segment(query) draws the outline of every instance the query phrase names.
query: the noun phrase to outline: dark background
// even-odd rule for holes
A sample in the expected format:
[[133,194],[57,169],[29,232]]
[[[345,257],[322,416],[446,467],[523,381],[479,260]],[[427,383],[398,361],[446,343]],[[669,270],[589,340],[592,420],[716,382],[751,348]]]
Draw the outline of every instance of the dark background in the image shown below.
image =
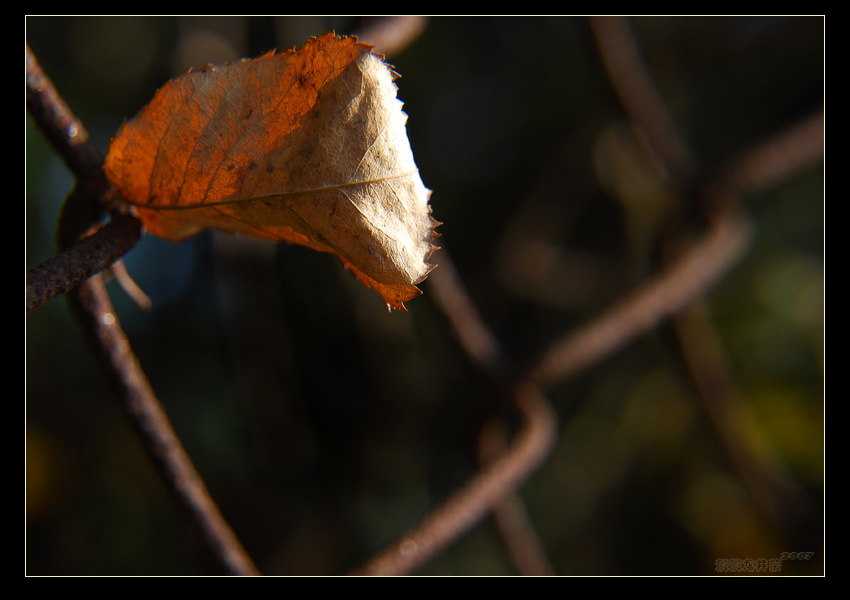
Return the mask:
[[[221,509],[264,574],[339,574],[360,563],[412,525],[470,476],[479,421],[493,399],[458,347],[427,292],[390,315],[378,295],[356,283],[332,257],[296,247],[206,232],[180,245],[147,237],[125,257],[128,270],[155,303],[144,313],[110,283],[119,315],[145,371]],[[561,438],[552,456],[521,491],[558,575],[713,574],[716,558],[775,558],[782,552],[813,551],[812,561],[783,564],[783,574],[823,573],[824,377],[824,177],[821,163],[745,200],[756,233],[749,253],[709,295],[712,322],[721,336],[746,412],[747,445],[775,458],[808,503],[802,532],[790,539],[761,515],[723,451],[664,327],[548,392],[560,416]],[[642,159],[600,63],[586,19],[560,18],[432,18],[420,40],[393,58],[413,149],[447,248],[486,321],[518,365],[529,364],[557,337],[593,317],[655,271],[653,243],[679,197]],[[25,316],[26,574],[35,575],[203,574],[214,573],[188,525],[155,476],[67,311],[61,298]],[[683,135],[707,175],[824,105],[824,19],[783,18],[636,18],[633,23],[642,51]],[[346,18],[26,18],[26,40],[66,101],[103,150],[123,120],[132,117],[166,81],[186,69],[295,46],[331,29],[348,34],[357,23]],[[26,116],[26,267],[53,256],[55,219],[73,178]],[[419,573],[473,575],[516,573],[492,528],[483,524],[426,566]]]

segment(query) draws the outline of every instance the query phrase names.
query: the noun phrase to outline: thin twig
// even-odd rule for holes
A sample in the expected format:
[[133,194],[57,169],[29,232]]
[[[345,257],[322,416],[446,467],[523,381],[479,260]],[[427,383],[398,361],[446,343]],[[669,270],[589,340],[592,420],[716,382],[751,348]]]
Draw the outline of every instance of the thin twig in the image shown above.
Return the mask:
[[67,250],[82,238],[95,232],[105,217],[105,202],[112,194],[112,187],[103,174],[101,167],[103,160],[102,151],[91,141],[87,130],[72,112],[43,71],[30,47],[26,43],[26,106],[36,124],[76,177],[76,184],[68,199],[63,205],[59,220],[64,223],[57,231],[57,241],[60,251]]
[[153,304],[150,298],[132,278],[127,270],[123,260],[118,260],[110,268],[111,273],[122,289],[136,304],[142,310],[150,310]]
[[495,381],[505,381],[512,368],[508,363],[503,348],[486,324],[462,284],[452,259],[447,250],[443,249],[432,255],[434,262],[440,266],[430,273],[427,282],[429,293],[443,314],[450,322],[455,335],[466,354],[477,366]]
[[[504,387],[514,385],[515,367],[508,358],[500,342],[486,324],[462,282],[449,253],[444,249],[436,255],[435,260],[440,266],[431,273],[429,292],[451,325],[460,344],[469,358],[486,374],[494,385]],[[527,575],[541,575],[552,574],[553,570],[546,556],[536,531],[527,514],[524,503],[516,490],[511,490],[493,508],[493,518],[499,534],[520,574]],[[503,423],[491,420],[482,429],[479,435],[480,463],[486,466],[492,460],[506,450]]]
[[26,44],[26,107],[44,134],[71,170],[73,174],[79,178],[85,178],[100,170],[102,162],[102,153],[90,140],[87,131],[71,111],[44,73],[28,44]]
[[82,239],[65,251],[33,268],[29,269],[26,276],[26,308],[27,312],[44,304],[50,300],[71,290],[90,277],[111,266],[136,244],[142,235],[142,226],[139,220],[131,216],[119,215],[104,227],[92,235]]
[[213,501],[203,481],[180,442],[138,362],[121,327],[101,277],[97,275],[67,295],[75,315],[104,369],[109,385],[121,402],[132,426],[138,435],[166,486],[200,532],[206,546],[226,573],[236,575],[259,575],[258,570]]

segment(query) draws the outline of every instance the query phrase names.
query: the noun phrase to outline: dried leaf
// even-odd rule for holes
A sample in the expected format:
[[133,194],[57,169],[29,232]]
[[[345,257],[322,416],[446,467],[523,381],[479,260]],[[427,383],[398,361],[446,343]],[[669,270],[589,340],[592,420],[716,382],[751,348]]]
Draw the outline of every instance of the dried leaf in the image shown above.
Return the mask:
[[421,181],[406,134],[406,117],[396,96],[395,74],[367,45],[331,33],[309,41],[300,49],[191,71],[170,81],[132,121],[124,124],[110,145],[104,169],[107,176],[154,236],[179,241],[210,227],[293,243],[335,254],[360,281],[378,291],[390,307],[404,309],[402,303],[422,293],[416,286],[432,268],[427,262],[436,236],[428,202],[430,192]]

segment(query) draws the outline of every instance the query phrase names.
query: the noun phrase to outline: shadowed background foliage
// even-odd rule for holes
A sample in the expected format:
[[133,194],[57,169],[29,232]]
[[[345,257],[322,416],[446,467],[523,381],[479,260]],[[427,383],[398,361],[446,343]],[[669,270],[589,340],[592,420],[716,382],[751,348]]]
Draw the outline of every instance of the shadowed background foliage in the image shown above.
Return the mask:
[[[469,364],[426,293],[390,315],[378,295],[356,283],[332,257],[295,247],[207,232],[179,245],[146,237],[126,258],[127,269],[155,304],[144,313],[111,283],[112,297],[139,359],[221,509],[264,574],[342,574],[388,543],[459,486],[474,470],[475,437],[494,395]],[[823,571],[824,369],[824,180],[822,163],[745,200],[756,229],[751,251],[709,295],[711,322],[721,336],[742,408],[746,446],[779,464],[806,505],[791,532],[767,519],[748,494],[707,418],[666,325],[548,393],[562,420],[559,446],[521,492],[557,574],[713,574],[716,558],[775,558],[782,552],[815,551],[811,561],[783,563],[783,574],[817,574]],[[585,19],[554,18],[433,18],[414,45],[390,60],[398,72],[411,143],[447,248],[484,318],[518,365],[530,364],[550,342],[620,298],[658,268],[655,243],[683,198],[647,162],[612,93]],[[25,317],[27,574],[205,574],[213,572],[186,522],[164,491],[105,385],[61,298]],[[819,18],[634,18],[634,30],[661,92],[707,177],[759,142],[817,110],[824,102],[824,20]],[[168,79],[187,69],[300,45],[311,35],[352,32],[359,22],[351,18],[26,18],[26,40],[62,95],[103,150],[123,119],[132,117]],[[53,256],[56,217],[73,178],[26,117],[26,267]],[[419,571],[424,574],[511,574],[515,571],[493,530],[485,524]]]

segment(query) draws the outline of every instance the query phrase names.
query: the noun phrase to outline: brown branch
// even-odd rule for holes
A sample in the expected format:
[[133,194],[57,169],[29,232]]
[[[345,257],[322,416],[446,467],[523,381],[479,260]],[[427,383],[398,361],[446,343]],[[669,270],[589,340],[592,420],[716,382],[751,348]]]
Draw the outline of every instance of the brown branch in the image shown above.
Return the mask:
[[756,443],[750,442],[761,428],[747,403],[742,401],[743,395],[733,379],[722,341],[711,323],[707,306],[703,303],[696,303],[672,320],[686,365],[705,409],[715,429],[716,434],[740,477],[761,510],[776,526],[787,531],[792,530],[803,521],[802,517],[809,509],[803,492],[788,474],[768,442]]
[[799,122],[753,149],[736,162],[732,166],[713,188],[712,194],[728,197],[740,196],[749,192],[766,189],[819,161],[824,156],[824,113],[820,111]]
[[[767,443],[758,445],[745,443],[759,427],[749,412],[727,363],[722,341],[710,322],[707,306],[697,302],[672,320],[684,361],[696,390],[720,441],[736,471],[755,502],[768,519],[787,533],[800,525],[809,509],[804,493],[788,474]],[[757,147],[738,161],[709,191],[710,202],[716,206],[733,205],[744,193],[765,189],[789,177],[820,159],[823,152],[823,114],[818,112]],[[741,434],[747,428],[748,435]]]
[[259,575],[258,570],[213,501],[203,481],[180,442],[138,362],[121,327],[100,276],[94,276],[68,295],[70,305],[101,365],[110,386],[121,402],[123,408],[163,481],[192,523],[200,532],[204,543],[225,573],[236,575]]
[[716,217],[716,221],[702,240],[667,272],[656,277],[597,318],[554,344],[536,361],[526,377],[545,386],[571,376],[624,346],[637,336],[647,331],[664,318],[680,309],[702,293],[728,270],[746,250],[751,234],[748,221],[736,212],[730,211]]
[[648,68],[643,60],[628,19],[624,17],[591,17],[590,25],[596,39],[602,61],[611,82],[630,120],[644,135],[653,156],[673,180],[686,180],[690,178],[694,165],[694,160],[688,146],[680,136],[667,107],[660,95]]
[[504,381],[512,367],[508,365],[504,350],[499,342],[484,322],[476,307],[463,286],[450,255],[444,250],[440,250],[432,256],[433,263],[440,265],[432,271],[426,281],[429,289],[429,293],[445,317],[450,323],[455,336],[466,354],[477,366],[495,381]]
[[[461,346],[467,355],[489,378],[495,385],[515,385],[512,380],[516,370],[507,357],[499,341],[486,324],[462,283],[450,256],[444,249],[434,257],[439,266],[430,276],[429,291],[444,315],[449,321]],[[510,490],[492,509],[494,521],[501,538],[519,572],[524,575],[552,574],[552,570],[533,525],[528,518],[523,501],[515,490]],[[485,425],[479,435],[480,461],[485,466],[505,451],[504,431],[501,423],[491,421]],[[536,469],[536,465],[529,465],[529,469]]]
[[[744,252],[750,237],[750,225],[736,207],[740,196],[748,191],[772,185],[821,157],[823,150],[823,114],[819,113],[748,153],[705,190],[709,205],[710,229],[700,243],[663,275],[659,276],[594,321],[552,345],[530,369],[528,377],[544,386],[571,375],[622,347],[633,338],[694,300],[726,271]],[[693,164],[690,152],[680,137],[642,61],[627,22],[619,17],[600,17],[591,20],[611,80],[633,122],[646,133],[660,160],[682,180],[691,175]]]
[[[505,496],[493,509],[493,520],[514,564],[521,575],[534,576],[551,575],[555,572],[546,555],[539,538],[527,513],[524,503],[518,493],[514,492]],[[479,451],[481,462],[485,465],[505,451],[504,429],[496,423],[488,423],[479,435]]]
[[525,504],[518,493],[512,493],[505,496],[493,509],[493,518],[501,537],[504,541],[510,556],[520,575],[527,576],[547,576],[555,574],[554,569],[546,555],[536,531],[528,515]]
[[[697,299],[744,254],[751,236],[750,223],[734,208],[735,202],[726,197],[712,206],[716,212],[709,217],[711,225],[705,237],[670,269],[637,291],[592,323],[552,346],[529,372],[522,390],[539,395],[534,383],[546,385],[573,374],[608,355]],[[639,62],[636,46],[622,21],[597,22],[603,52],[607,57],[613,81],[620,84],[619,91],[632,120],[642,129],[660,161],[669,173],[684,181],[692,175],[693,163],[689,150],[681,139],[643,64]],[[500,501],[476,492],[477,486],[495,485],[501,481],[485,469],[473,482],[394,545],[369,562],[363,573],[399,574],[409,572],[467,529],[452,524],[471,507],[478,519],[486,511],[502,503],[506,511],[517,508],[509,505],[510,489],[499,488]],[[462,346],[476,364],[497,380],[506,359],[498,342],[480,318],[473,304],[463,290],[450,262],[444,253],[429,281],[431,294],[449,319]],[[814,155],[808,144],[783,162],[755,158],[735,171],[734,188],[741,191],[743,173],[749,183],[756,173],[772,173],[771,165],[783,164],[787,174],[789,164],[803,164]],[[817,124],[809,123],[784,141],[790,150],[801,139],[816,140]],[[534,559],[533,552],[526,555],[535,560],[526,569],[548,569],[545,560]],[[519,542],[522,536],[515,532],[505,535],[509,542]],[[516,457],[519,442],[500,461]],[[516,521],[524,532],[528,530],[521,519]],[[516,560],[518,564],[523,560],[518,551]],[[503,530],[508,531],[507,522],[502,522]],[[712,199],[719,200],[722,196],[715,194]]]
[[[68,294],[69,304],[103,369],[108,382],[120,400],[130,422],[164,482],[200,533],[206,546],[222,569],[228,574],[255,575],[259,572],[218,509],[172,428],[164,410],[156,398],[124,334],[100,276],[95,274]],[[39,126],[77,176],[77,184],[63,206],[56,237],[61,250],[74,246],[77,241],[96,230],[111,190],[100,170],[102,156],[89,140],[85,129],[65,104],[27,46],[27,104]],[[131,237],[138,223],[129,218],[115,217],[115,232],[129,230]],[[96,241],[88,242],[91,253],[104,262]]]
[[[739,421],[748,414],[726,363],[721,341],[709,322],[705,305],[695,298],[693,304],[672,319],[674,328],[685,364],[721,445],[726,451],[737,473],[764,514],[786,532],[798,526],[806,509],[805,497],[765,445],[759,451],[744,442]],[[633,124],[648,138],[651,153],[666,169],[671,179],[680,184],[692,178],[693,161],[687,147],[680,137],[640,55],[637,44],[626,19],[615,17],[597,17],[590,20],[609,78]],[[820,158],[823,152],[823,113],[808,118],[753,150],[707,188],[708,211],[724,211],[738,204],[742,195],[749,191],[763,189],[778,182]]]
[[[513,386],[516,370],[498,340],[486,324],[462,283],[450,255],[442,249],[435,258],[440,267],[432,272],[429,291],[444,315],[448,319],[457,338],[468,357],[487,375],[494,386]],[[546,556],[536,531],[527,514],[524,503],[516,490],[512,490],[493,506],[492,515],[498,532],[520,574],[527,575],[551,574],[553,570]],[[479,435],[479,457],[482,465],[486,465],[506,450],[503,423],[491,420],[482,429]]]
[[[548,402],[534,384],[526,384],[512,388],[511,397],[523,418],[522,428],[513,444],[496,458],[488,457],[486,466],[464,487],[391,546],[378,554],[355,573],[370,575],[399,575],[411,572],[470,529],[493,510],[505,510],[521,501],[513,492],[540,464],[548,455],[556,439],[556,417]],[[431,273],[428,282],[429,290],[443,314],[449,321],[464,351],[496,384],[508,385],[505,371],[506,359],[499,343],[487,327],[461,284],[448,254],[442,250],[437,257],[440,266]],[[509,549],[521,546],[529,540],[536,540],[536,536],[528,521],[513,520],[513,528],[499,527]],[[528,557],[527,552],[516,565],[522,572],[528,567],[521,560]],[[546,564],[544,556],[536,564]],[[488,436],[489,428],[484,428],[483,434]],[[502,526],[505,521],[496,521]]]
[[77,178],[86,178],[99,171],[103,160],[102,153],[90,140],[87,131],[70,110],[40,66],[29,46],[26,43],[26,107],[48,140],[60,155]]
[[72,289],[86,279],[112,265],[138,242],[142,234],[141,223],[128,215],[115,214],[111,223],[100,229],[100,223],[106,215],[105,206],[115,191],[102,173],[103,154],[91,140],[86,129],[72,112],[43,71],[27,43],[26,48],[26,106],[37,125],[77,178],[75,188],[62,207],[57,237],[60,254],[29,270],[26,276],[26,310],[29,311]]
[[92,235],[82,239],[67,250],[27,271],[26,280],[26,308],[27,312],[74,288],[90,277],[109,267],[117,261],[137,243],[143,232],[141,223],[133,217],[120,214],[104,227]]
[[[596,320],[552,346],[522,380],[541,385],[548,385],[582,370],[625,345],[638,335],[647,331],[661,320],[684,307],[723,275],[745,251],[750,238],[750,228],[746,219],[736,212],[729,211],[717,216],[709,234],[669,271],[634,293]],[[447,303],[447,313],[462,344],[470,356],[484,367],[501,360],[502,352],[496,340],[479,319],[470,301],[460,292],[452,269],[446,269],[445,274],[435,277],[437,302]],[[391,564],[396,568],[406,563],[400,559],[400,544],[375,559],[382,568]],[[436,515],[426,520],[415,532],[421,539],[430,541],[437,535],[430,529],[442,524]],[[451,500],[438,514],[445,514],[455,506]],[[432,279],[438,273],[438,269],[431,274]]]
[[[734,205],[733,199],[714,197],[714,207],[724,209],[712,217],[712,225],[704,237],[667,272],[658,276],[597,319],[551,346],[522,380],[526,382],[524,389],[537,391],[533,384],[548,385],[570,376],[607,356],[697,299],[713,284],[744,254],[751,236],[750,225],[744,216],[730,207]],[[462,289],[450,262],[444,254],[440,267],[431,274],[430,285],[432,293],[451,321],[459,340],[469,356],[481,367],[492,373],[504,362],[504,354],[498,342],[481,320],[471,301]],[[454,510],[464,510],[470,505],[478,510],[489,510],[491,506],[478,504],[491,500],[465,489],[394,546],[385,551],[367,565],[366,573],[404,573],[422,563],[440,547],[465,530],[448,528],[447,523]],[[818,121],[813,119],[744,158],[724,181],[732,182],[717,186],[715,194],[730,193],[735,187],[752,187],[754,181],[771,182],[779,178],[755,175],[766,173],[774,176],[780,163],[784,175],[807,164],[816,156]],[[487,483],[490,471],[485,471],[472,483]],[[798,148],[803,141],[808,142],[804,148]],[[797,148],[797,152],[789,154],[790,148]],[[514,449],[503,460],[510,458]],[[779,162],[777,156],[786,157]],[[778,152],[777,147],[787,152]]]
[[507,452],[483,470],[444,504],[433,512],[416,527],[407,532],[394,544],[377,555],[355,573],[369,575],[399,575],[408,573],[423,564],[446,546],[475,525],[512,490],[516,489],[548,454],[556,438],[555,416],[548,403],[535,386],[525,385],[514,390],[514,400],[523,417],[523,426],[516,439]]

